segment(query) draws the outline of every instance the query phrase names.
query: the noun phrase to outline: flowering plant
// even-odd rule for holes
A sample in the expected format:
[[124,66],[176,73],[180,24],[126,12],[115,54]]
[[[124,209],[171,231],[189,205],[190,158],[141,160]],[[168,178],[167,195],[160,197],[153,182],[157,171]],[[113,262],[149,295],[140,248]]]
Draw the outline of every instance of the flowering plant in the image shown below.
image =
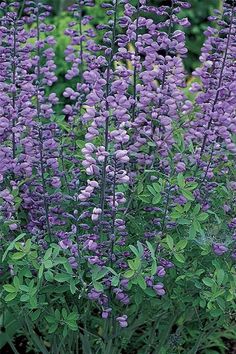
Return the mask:
[[[78,0],[68,8],[69,23],[65,33],[68,44],[64,54],[67,67],[63,100],[53,92],[57,80],[55,60],[53,28],[49,21],[50,7],[40,0],[0,2],[0,142],[0,238],[1,274],[2,346],[8,343],[15,353],[14,337],[23,334],[27,339],[27,345],[37,353],[123,353],[130,349],[136,353],[213,353],[212,347],[218,345],[224,351],[222,331],[227,339],[235,336],[235,330],[231,326],[235,305],[236,220],[235,215],[236,185],[235,164],[236,142],[236,1],[223,1],[222,10],[216,10],[209,20],[213,22],[205,32],[206,39],[200,56],[201,66],[193,71],[191,80],[187,80],[183,61],[187,54],[184,29],[191,24],[181,13],[191,5],[188,1],[171,0],[167,5],[153,6],[146,0],[116,0],[105,2],[101,5],[107,16],[107,22],[92,28],[90,10],[95,3],[91,0]],[[96,39],[101,32],[102,42]]]

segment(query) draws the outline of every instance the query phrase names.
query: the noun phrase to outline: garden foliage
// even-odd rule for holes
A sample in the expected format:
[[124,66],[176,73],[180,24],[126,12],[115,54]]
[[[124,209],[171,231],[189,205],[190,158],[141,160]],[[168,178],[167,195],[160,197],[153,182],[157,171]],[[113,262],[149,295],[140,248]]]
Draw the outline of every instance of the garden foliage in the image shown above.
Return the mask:
[[7,342],[15,353],[14,336],[21,334],[27,337],[29,347],[37,353],[161,353],[226,353],[227,340],[235,337],[235,300],[236,220],[235,216],[236,184],[235,164],[236,146],[236,1],[227,1],[210,17],[200,57],[200,66],[194,70],[189,82],[183,63],[188,54],[184,31],[191,23],[182,14],[190,9],[190,2],[173,0],[166,5],[155,6],[145,0],[132,3],[126,0],[114,0],[100,4],[107,21],[91,26],[94,1],[78,0],[68,8],[67,16],[69,20],[64,39],[67,44],[64,56],[66,86],[61,96],[53,92],[57,86],[54,28],[49,19],[51,8],[38,0],[0,2],[0,234],[1,278],[0,305],[3,314],[0,318],[3,331],[0,335],[2,348]]

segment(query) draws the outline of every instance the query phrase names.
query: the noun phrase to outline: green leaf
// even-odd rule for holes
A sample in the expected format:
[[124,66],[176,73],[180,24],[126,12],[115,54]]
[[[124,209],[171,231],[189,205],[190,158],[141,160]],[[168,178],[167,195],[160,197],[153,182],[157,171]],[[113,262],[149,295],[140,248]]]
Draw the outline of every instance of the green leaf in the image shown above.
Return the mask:
[[183,189],[182,188],[181,192],[186,199],[192,201],[196,200],[195,199],[193,195],[189,190]]
[[112,277],[111,285],[113,286],[117,286],[119,283],[120,279],[120,275],[114,275],[116,276]]
[[174,253],[174,256],[177,261],[181,263],[184,263],[185,261],[185,257],[180,253]]
[[39,317],[41,313],[41,311],[42,310],[38,309],[37,310],[31,313],[31,318],[33,322],[37,320]]
[[190,209],[192,205],[191,202],[187,202],[184,206],[183,210],[184,208],[184,212],[188,212]]
[[153,197],[152,202],[152,204],[156,205],[154,204],[159,204],[161,200],[162,196],[161,198],[161,194],[157,194]]
[[53,249],[53,258],[59,257],[58,256],[59,254],[61,249],[57,244],[53,244],[51,245]]
[[182,215],[183,214],[177,211],[173,211],[170,216],[171,216],[172,219],[177,219],[181,218]]
[[190,225],[191,224],[191,220],[185,219],[186,218],[181,218],[177,220],[178,224],[183,225]]
[[57,257],[54,262],[54,266],[55,265],[61,264],[68,263],[68,260],[64,257]]
[[217,269],[216,271],[216,275],[217,283],[220,285],[222,285],[223,281],[224,281],[225,273],[223,269]]
[[152,186],[148,185],[147,188],[152,195],[155,196],[156,196],[157,192],[155,190]]
[[110,272],[114,275],[118,275],[116,271],[110,267],[106,267],[108,270]]
[[56,274],[54,278],[56,281],[61,283],[69,281],[71,279],[71,275],[70,274],[62,273],[58,273],[60,274]]
[[139,195],[138,198],[145,203],[150,203],[150,196],[146,195],[142,194],[144,195]]
[[188,182],[187,187],[189,190],[193,190],[197,188],[199,184],[196,182]]
[[200,232],[200,234],[202,230],[201,227],[200,223],[195,219],[193,221],[193,225],[196,231]]
[[54,275],[53,277],[53,273],[49,270],[45,272],[44,275],[45,279],[50,282],[51,280],[52,282]]
[[126,278],[130,278],[133,277],[134,273],[135,273],[134,270],[128,270],[124,273],[124,277]]
[[55,311],[55,319],[58,321],[60,321],[61,315],[60,316],[60,312],[57,308]]
[[103,285],[101,283],[97,282],[93,282],[93,287],[94,285],[95,290],[99,291],[103,291],[104,289]]
[[25,285],[20,285],[19,289],[20,287],[20,291],[21,290],[25,292],[29,292],[29,287]]
[[151,297],[156,297],[156,293],[153,289],[149,288],[145,288],[147,289],[144,289],[145,294]]
[[69,262],[68,261],[65,263],[63,263],[63,267],[64,267],[67,273],[72,275],[73,274],[73,270]]
[[52,253],[52,248],[51,248],[47,249],[47,251],[45,253],[44,257],[44,261],[46,261],[51,257]]
[[157,270],[157,264],[155,260],[152,262],[151,271],[151,275],[155,275]]
[[156,260],[155,259],[155,251],[152,245],[149,241],[146,241],[147,246],[151,254],[152,259]]
[[134,260],[128,260],[128,264],[130,269],[135,270],[137,269],[135,269]]
[[9,284],[4,284],[6,285],[3,285],[4,290],[10,293],[16,293],[17,292],[15,287],[13,285]]
[[32,308],[36,308],[37,306],[37,298],[34,296],[30,296],[29,298],[29,302]]
[[140,194],[142,193],[144,188],[143,189],[143,184],[139,183],[137,187],[137,193]]
[[[210,310],[210,315],[215,318],[216,318],[222,315],[222,310],[220,309],[214,309]],[[218,352],[215,352],[215,353],[219,354],[218,353]],[[212,353],[211,351],[212,354],[214,353],[214,352]]]
[[42,277],[44,269],[44,265],[42,263],[39,268],[38,277],[40,280]]
[[193,215],[195,215],[199,214],[201,207],[201,206],[202,205],[198,204],[194,207],[193,211]]
[[47,322],[51,324],[51,323],[55,323],[55,319],[56,320],[54,316],[50,315],[46,315],[45,318]]
[[176,248],[177,251],[185,249],[188,243],[188,240],[184,239],[181,240],[177,243],[175,248]]
[[79,330],[78,329],[78,325],[75,323],[73,323],[67,322],[67,324],[70,330],[75,331]]
[[62,316],[64,320],[67,319],[67,312],[65,308],[62,308]]
[[24,252],[26,253],[30,253],[29,252],[31,248],[31,241],[32,240],[28,239],[25,244],[24,248]]
[[22,259],[25,255],[25,253],[21,252],[17,252],[15,253],[11,256],[12,260],[18,260]]
[[17,293],[10,293],[5,297],[5,301],[8,302],[9,302],[15,299],[17,295]]
[[215,284],[214,280],[208,277],[206,277],[202,279],[202,281],[206,286],[211,287],[215,285]]
[[137,278],[137,281],[138,285],[142,288],[140,289],[144,289],[142,290],[146,289],[147,286],[145,281],[143,277],[141,276],[143,275],[139,275]]
[[194,225],[193,223],[190,227],[189,231],[189,235],[190,239],[195,239],[196,235],[196,230],[194,226]]
[[110,271],[106,268],[102,268],[104,269],[98,268],[98,271],[96,275],[95,273],[94,280],[96,281],[101,279],[105,277],[104,276]]
[[46,260],[44,263],[45,268],[48,269],[52,268],[53,266],[53,264],[51,260]]
[[204,212],[205,213],[201,213],[197,216],[197,220],[200,221],[204,221],[208,219],[209,215],[208,214]]
[[138,257],[139,257],[139,253],[137,249],[132,245],[129,245],[129,247],[134,254]]
[[76,282],[72,279],[71,278],[70,285],[70,290],[73,295],[75,294],[77,289],[75,283]]
[[20,297],[20,301],[22,302],[26,302],[29,301],[30,298],[28,294],[24,294]]
[[173,250],[174,243],[173,238],[169,235],[167,235],[165,239],[170,250]]
[[160,185],[157,183],[153,183],[153,187],[157,193],[160,193],[162,189],[161,185]]
[[55,332],[56,332],[56,331],[58,327],[58,323],[55,323],[51,325],[48,330],[48,333],[51,334]]
[[139,241],[137,241],[138,251],[139,249],[139,255],[142,256],[143,256],[144,250],[144,248],[141,242]]
[[20,284],[19,278],[16,276],[14,276],[13,281],[13,283],[16,289],[19,290]]
[[141,264],[141,259],[137,257],[137,258],[134,259],[134,270],[136,270],[136,271],[140,268]]
[[25,237],[26,234],[24,233],[22,234],[21,234],[14,239],[7,248],[3,255],[2,259],[2,263],[6,258],[6,257],[9,252],[10,251],[14,249],[15,245],[15,243],[19,241],[20,240]]
[[183,176],[183,174],[178,174],[177,177],[177,181],[178,185],[180,188],[184,188],[185,184],[185,180]]
[[67,318],[67,321],[76,322],[77,321],[79,317],[78,313],[74,312],[73,312],[69,314]]

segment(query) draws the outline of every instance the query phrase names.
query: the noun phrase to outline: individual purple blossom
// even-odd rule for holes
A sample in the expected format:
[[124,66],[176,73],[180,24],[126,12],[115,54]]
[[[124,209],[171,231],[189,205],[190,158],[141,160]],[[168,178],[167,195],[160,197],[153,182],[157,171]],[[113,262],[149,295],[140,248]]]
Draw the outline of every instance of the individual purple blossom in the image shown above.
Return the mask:
[[153,288],[157,294],[157,295],[161,296],[165,295],[166,291],[165,293],[164,285],[162,283],[158,283],[155,285],[153,285]]
[[75,257],[70,257],[69,256],[68,261],[70,264],[72,268],[73,269],[77,269],[78,267],[78,262],[77,262]]
[[103,319],[107,319],[109,316],[112,310],[111,308],[106,308],[108,309],[104,309],[102,312],[102,317]]
[[153,287],[153,281],[154,281],[153,277],[146,276],[145,279],[146,285],[149,287]]
[[219,243],[215,243],[212,245],[213,251],[216,255],[222,256],[220,255],[222,255],[228,251],[228,247],[227,247],[223,244]]
[[116,318],[116,319],[119,323],[120,327],[124,328],[128,326],[127,317],[128,319],[127,315],[123,315],[121,316]]
[[156,273],[158,277],[164,277],[166,274],[165,268],[162,266],[158,266],[157,269]]

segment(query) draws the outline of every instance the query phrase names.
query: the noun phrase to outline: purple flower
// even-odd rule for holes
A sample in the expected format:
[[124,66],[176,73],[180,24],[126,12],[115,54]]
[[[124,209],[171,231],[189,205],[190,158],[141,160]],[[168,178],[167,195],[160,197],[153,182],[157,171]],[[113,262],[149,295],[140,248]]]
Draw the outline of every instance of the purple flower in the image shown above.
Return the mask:
[[106,308],[108,309],[104,309],[102,312],[102,317],[103,319],[107,319],[109,316],[112,310],[111,308]]
[[222,256],[220,255],[222,255],[228,251],[228,248],[223,244],[219,243],[215,243],[212,245],[213,251],[216,255]]
[[157,273],[156,271],[157,276],[162,277],[164,277],[166,274],[165,268],[162,266],[158,266],[157,269]]
[[127,315],[123,315],[121,316],[116,318],[116,319],[119,323],[120,327],[124,328],[128,326],[127,317],[128,319]]
[[155,285],[154,284],[153,288],[157,294],[157,295],[161,296],[165,295],[165,291],[164,286],[162,283],[159,283]]

